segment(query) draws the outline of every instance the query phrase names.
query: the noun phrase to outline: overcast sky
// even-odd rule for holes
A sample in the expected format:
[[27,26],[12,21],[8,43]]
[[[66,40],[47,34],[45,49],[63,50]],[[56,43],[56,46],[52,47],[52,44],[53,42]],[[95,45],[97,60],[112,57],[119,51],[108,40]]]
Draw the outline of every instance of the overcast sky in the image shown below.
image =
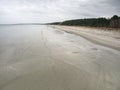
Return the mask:
[[63,21],[69,19],[85,18],[98,17],[110,17],[116,14],[116,15],[120,15],[120,0],[0,0],[0,23],[41,23],[59,21]]

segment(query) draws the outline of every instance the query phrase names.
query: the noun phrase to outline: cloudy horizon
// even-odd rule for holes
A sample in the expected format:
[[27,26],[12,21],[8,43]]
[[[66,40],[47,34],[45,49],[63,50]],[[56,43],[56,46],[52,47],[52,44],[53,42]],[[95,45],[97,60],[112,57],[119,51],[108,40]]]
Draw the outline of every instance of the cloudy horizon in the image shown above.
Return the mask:
[[70,19],[90,18],[97,17],[111,17],[114,15],[120,15],[120,1],[118,0],[0,0],[0,22],[1,24],[22,23],[46,23],[53,22],[62,21]]

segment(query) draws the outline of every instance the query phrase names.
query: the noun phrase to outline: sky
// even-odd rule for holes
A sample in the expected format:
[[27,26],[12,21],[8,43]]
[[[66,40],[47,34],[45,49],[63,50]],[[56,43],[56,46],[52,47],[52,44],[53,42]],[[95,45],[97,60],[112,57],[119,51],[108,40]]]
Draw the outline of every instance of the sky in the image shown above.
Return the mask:
[[22,23],[45,23],[61,21],[73,19],[89,18],[100,17],[106,17],[108,18],[114,16],[112,15],[116,15],[120,16],[120,0],[0,0],[0,24],[5,24]]

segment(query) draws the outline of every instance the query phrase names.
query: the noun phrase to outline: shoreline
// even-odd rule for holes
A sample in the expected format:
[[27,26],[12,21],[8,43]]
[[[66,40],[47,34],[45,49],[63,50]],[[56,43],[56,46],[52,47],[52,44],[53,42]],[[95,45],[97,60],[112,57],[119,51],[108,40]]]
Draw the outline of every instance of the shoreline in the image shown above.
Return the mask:
[[119,51],[120,51],[120,39],[119,41],[120,37],[120,31],[114,30],[112,30],[108,31],[110,30],[106,30],[99,28],[84,27],[69,26],[61,25],[52,25],[51,27],[62,30],[68,33],[74,34],[80,36],[93,43],[106,47]]
[[[57,26],[63,26],[74,27],[78,27],[89,28],[102,30],[117,31],[120,31],[120,28],[116,28],[104,27],[98,27],[86,26],[80,26],[70,25],[72,26],[68,25],[54,25]],[[52,26],[54,26],[53,24]]]

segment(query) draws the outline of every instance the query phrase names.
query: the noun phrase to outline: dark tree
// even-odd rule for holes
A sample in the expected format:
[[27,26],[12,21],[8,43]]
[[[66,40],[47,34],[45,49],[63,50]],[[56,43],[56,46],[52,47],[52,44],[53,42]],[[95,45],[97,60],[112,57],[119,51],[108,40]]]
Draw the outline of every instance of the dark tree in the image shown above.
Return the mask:
[[115,15],[111,18],[110,27],[114,28],[118,28],[120,24],[119,17],[116,15]]
[[116,15],[114,15],[111,19],[115,20],[120,18]]

